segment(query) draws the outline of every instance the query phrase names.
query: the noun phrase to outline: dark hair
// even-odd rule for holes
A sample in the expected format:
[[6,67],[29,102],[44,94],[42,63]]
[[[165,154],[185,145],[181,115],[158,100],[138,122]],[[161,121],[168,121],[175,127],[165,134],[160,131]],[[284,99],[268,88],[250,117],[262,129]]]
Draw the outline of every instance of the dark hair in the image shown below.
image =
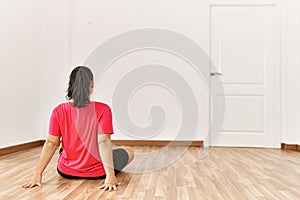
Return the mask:
[[88,67],[83,66],[79,66],[75,68],[74,68],[71,73],[69,77],[69,80],[67,93],[66,97],[68,101],[69,100],[73,99],[73,107],[84,107],[90,102],[89,98],[90,92],[90,85],[93,80],[93,75],[91,71]]

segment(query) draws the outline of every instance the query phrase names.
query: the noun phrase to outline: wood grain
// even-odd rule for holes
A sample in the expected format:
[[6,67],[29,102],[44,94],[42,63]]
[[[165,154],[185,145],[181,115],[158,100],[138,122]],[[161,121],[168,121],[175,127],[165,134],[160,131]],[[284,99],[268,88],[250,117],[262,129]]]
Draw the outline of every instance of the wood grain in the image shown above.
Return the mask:
[[[300,199],[300,153],[296,151],[289,151],[277,149],[241,148],[216,148],[204,159],[198,159],[200,148],[191,147],[177,160],[172,164],[159,170],[141,174],[129,173],[122,172],[117,176],[121,184],[116,192],[108,192],[96,188],[103,183],[103,180],[71,180],[65,179],[59,176],[56,171],[57,153],[52,160],[46,170],[43,177],[43,188],[22,189],[21,185],[30,180],[39,157],[41,147],[32,148],[16,153],[0,156],[0,199],[6,200],[23,199],[46,199],[65,200],[98,199],[147,200],[160,199],[173,200],[230,199],[296,199]],[[133,146],[134,152],[141,152],[145,153],[160,149],[160,147],[150,146]],[[137,160],[131,165],[151,165],[152,160]],[[179,147],[171,147],[169,151],[175,150]],[[156,162],[163,162],[159,158]]]
[[300,145],[295,144],[291,144],[281,143],[281,149],[287,150],[300,151]]
[[164,146],[168,145],[179,146],[185,146],[198,147],[202,147],[203,145],[203,141],[179,141],[161,140],[112,140],[113,144],[117,145],[118,146]]
[[3,148],[0,148],[0,156],[8,154],[13,153],[24,150],[34,147],[42,146],[44,144],[45,140],[37,140],[39,141],[35,141],[22,144],[15,145]]

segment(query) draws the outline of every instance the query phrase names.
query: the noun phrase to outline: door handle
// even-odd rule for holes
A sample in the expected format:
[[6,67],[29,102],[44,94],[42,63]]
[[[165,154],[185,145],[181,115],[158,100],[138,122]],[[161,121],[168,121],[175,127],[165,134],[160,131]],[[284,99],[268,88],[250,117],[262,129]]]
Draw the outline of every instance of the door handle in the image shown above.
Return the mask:
[[217,75],[222,76],[222,73],[218,72],[213,72],[209,74],[212,76],[216,76]]

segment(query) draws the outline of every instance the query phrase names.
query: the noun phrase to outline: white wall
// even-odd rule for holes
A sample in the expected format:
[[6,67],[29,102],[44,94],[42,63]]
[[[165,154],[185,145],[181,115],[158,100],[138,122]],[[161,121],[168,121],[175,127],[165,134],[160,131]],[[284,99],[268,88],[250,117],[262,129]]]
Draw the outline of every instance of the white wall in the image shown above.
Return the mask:
[[[64,100],[67,81],[70,70],[76,65],[82,63],[90,52],[102,42],[114,35],[124,31],[142,27],[157,27],[168,28],[185,34],[201,44],[206,48],[209,43],[205,40],[207,35],[203,31],[203,22],[201,7],[204,1],[192,0],[188,2],[184,1],[140,1],[136,0],[128,1],[100,1],[93,0],[81,1],[62,0],[47,0],[43,1],[35,0],[9,0],[0,2],[0,20],[1,26],[0,49],[1,61],[0,85],[2,93],[1,98],[0,127],[0,147],[13,145],[46,137],[48,128],[49,117],[54,106]],[[282,104],[281,111],[282,120],[281,127],[282,141],[291,144],[300,143],[300,93],[300,55],[300,2],[296,0],[285,0],[280,2],[282,17],[281,27],[282,32],[281,67],[281,100]],[[114,138],[127,138],[122,134]]]
[[282,45],[281,49],[282,55],[281,65],[282,71],[282,84],[281,82],[282,90],[282,102],[281,111],[282,121],[281,125],[282,129],[282,142],[289,144],[300,144],[300,1],[296,0],[281,0],[282,31]]
[[[42,116],[41,137],[45,137],[50,113],[54,106],[64,100],[67,80],[70,70],[75,66],[83,63],[90,53],[100,44],[113,36],[122,32],[139,28],[152,27],[159,27],[173,30],[186,35],[197,42],[201,45],[207,45],[208,41],[204,39],[202,28],[201,6],[202,2],[195,0],[189,2],[181,1],[175,3],[172,1],[141,1],[137,0],[127,1],[108,1],[88,0],[86,1],[48,1],[44,6],[44,23],[48,24],[43,31],[43,65],[44,69],[42,79]],[[208,95],[203,82],[200,77],[194,78],[193,72],[188,64],[180,63],[178,58],[171,57],[162,53],[158,55],[153,52],[146,53],[137,53],[120,60],[111,67],[111,71],[102,81],[100,86],[96,88],[95,95],[96,99],[112,105],[111,98],[111,92],[122,76],[134,66],[147,63],[147,57],[158,58],[160,55],[161,61],[157,61],[171,66],[175,66],[174,59],[178,60],[177,65],[181,64],[182,69],[175,67],[178,71],[182,70],[182,74],[187,73],[190,84],[194,85],[195,93],[200,101],[199,109],[201,110],[200,118],[201,124],[198,131],[197,139],[204,139],[208,129],[208,120],[207,118],[209,110],[208,101]],[[150,123],[148,114],[138,113],[139,110],[147,110],[151,105],[144,106],[151,103],[145,103],[145,94],[150,91],[152,97],[159,96],[154,92],[160,92],[162,102],[167,110],[168,120],[165,130],[159,135],[151,139],[171,139],[178,130],[178,126],[173,125],[181,123],[175,115],[181,114],[175,99],[167,92],[148,88],[133,100],[137,102],[130,109],[135,111],[131,112],[135,122],[139,124],[146,125]],[[115,124],[115,132],[114,139],[133,139],[124,134]],[[151,102],[158,102],[159,98]]]
[[0,116],[0,148],[3,147],[35,140],[39,138],[40,116],[39,110],[40,104],[41,46],[41,5],[40,0],[8,0],[4,1],[0,1],[0,68],[0,89],[1,93]]
[[[143,27],[157,27],[168,28],[187,35],[207,49],[208,48],[207,35],[203,14],[207,11],[202,7],[208,2],[206,0],[200,1],[192,0],[188,2],[184,1],[160,1],[156,0],[152,1],[140,1],[136,0],[128,1],[105,1],[107,2],[93,0],[83,1],[66,1],[47,1],[44,12],[46,17],[44,20],[47,25],[44,29],[43,61],[44,69],[43,73],[42,110],[42,116],[41,137],[45,137],[50,113],[54,105],[64,100],[64,92],[66,88],[67,77],[72,67],[83,62],[92,50],[100,44],[114,35],[125,31]],[[300,70],[299,66],[300,34],[300,2],[297,0],[286,0],[284,1],[277,1],[276,5],[281,7],[281,75],[281,141],[288,143],[296,143],[300,144],[300,125],[299,121],[300,117],[300,99],[299,90],[300,85],[299,80]],[[96,90],[96,97],[101,100],[110,101],[102,98],[98,95]],[[116,138],[128,138],[120,133]],[[55,81],[53,82],[51,77],[55,77]]]
[[43,18],[42,41],[43,42],[42,49],[42,64],[43,66],[41,74],[42,79],[41,80],[41,115],[40,137],[46,139],[48,132],[49,119],[53,108],[60,103],[66,101],[65,96],[65,92],[67,88],[67,82],[70,66],[69,59],[70,61],[69,54],[70,50],[69,45],[70,38],[69,29],[70,24],[69,20],[71,5],[69,0],[44,0],[42,7],[43,13],[42,18]]

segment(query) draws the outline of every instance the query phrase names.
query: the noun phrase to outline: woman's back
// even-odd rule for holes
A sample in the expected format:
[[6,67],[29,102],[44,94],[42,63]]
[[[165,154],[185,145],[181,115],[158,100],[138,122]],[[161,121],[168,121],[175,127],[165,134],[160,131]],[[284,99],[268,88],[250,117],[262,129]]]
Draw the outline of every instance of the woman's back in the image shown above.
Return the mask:
[[105,174],[104,168],[100,158],[97,140],[97,135],[105,133],[113,133],[111,111],[108,105],[98,102],[91,102],[84,107],[78,108],[72,106],[72,102],[68,102],[59,105],[53,110],[50,122],[49,134],[62,137],[62,148],[63,150],[60,154],[58,162],[58,168],[61,172],[75,176],[82,176],[86,177],[95,176],[101,176]]

